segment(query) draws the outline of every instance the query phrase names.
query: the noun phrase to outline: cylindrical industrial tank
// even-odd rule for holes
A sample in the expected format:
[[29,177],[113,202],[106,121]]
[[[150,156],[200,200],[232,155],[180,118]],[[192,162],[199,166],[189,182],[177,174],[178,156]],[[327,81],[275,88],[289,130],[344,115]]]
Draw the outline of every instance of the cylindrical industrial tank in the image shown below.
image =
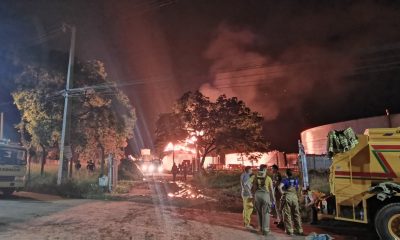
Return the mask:
[[366,118],[347,121],[329,124],[324,125],[312,128],[306,130],[301,133],[301,139],[307,154],[312,154],[319,155],[326,154],[327,142],[327,137],[328,133],[332,130],[341,130],[350,127],[358,134],[363,134],[366,128],[383,128],[391,126],[396,127],[400,126],[400,114],[394,114],[389,116],[381,116]]

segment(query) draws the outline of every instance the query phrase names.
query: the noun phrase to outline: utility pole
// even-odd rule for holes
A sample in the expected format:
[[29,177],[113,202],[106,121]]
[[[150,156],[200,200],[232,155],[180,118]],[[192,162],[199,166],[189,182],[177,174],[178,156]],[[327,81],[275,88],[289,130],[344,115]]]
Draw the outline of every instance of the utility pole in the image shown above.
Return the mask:
[[173,164],[175,164],[175,144],[173,144],[172,154]]
[[4,120],[4,114],[2,111],[0,114],[0,140],[3,139],[3,134]]
[[59,163],[57,183],[59,185],[65,182],[67,177],[68,167],[68,157],[69,159],[71,154],[70,147],[70,133],[69,133],[71,114],[69,92],[72,87],[73,79],[73,73],[74,61],[76,29],[74,26],[70,26],[65,24],[63,29],[70,29],[71,33],[70,47],[69,56],[68,71],[67,75],[66,88],[64,94],[65,100],[63,116],[63,120],[61,138],[59,159]]

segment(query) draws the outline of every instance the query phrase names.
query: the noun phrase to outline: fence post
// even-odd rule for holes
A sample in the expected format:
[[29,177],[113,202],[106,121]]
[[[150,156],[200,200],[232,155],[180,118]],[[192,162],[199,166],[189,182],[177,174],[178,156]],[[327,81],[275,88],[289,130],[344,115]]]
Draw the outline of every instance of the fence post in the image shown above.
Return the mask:
[[118,182],[118,162],[115,158],[113,161],[113,171],[114,169],[113,173],[114,171],[113,176],[113,184],[114,188],[117,186]]
[[108,185],[109,191],[110,193],[113,189],[113,185],[112,187],[113,181],[112,182],[113,178],[113,159],[112,154],[109,154],[108,159],[108,169],[109,167],[108,176]]

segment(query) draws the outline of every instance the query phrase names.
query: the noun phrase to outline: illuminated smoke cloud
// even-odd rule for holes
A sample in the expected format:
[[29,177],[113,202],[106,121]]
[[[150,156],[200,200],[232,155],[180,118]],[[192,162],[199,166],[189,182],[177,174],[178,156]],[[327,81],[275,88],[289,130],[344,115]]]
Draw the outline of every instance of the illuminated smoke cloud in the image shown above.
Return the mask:
[[202,85],[200,91],[212,99],[216,99],[220,94],[225,94],[229,97],[236,96],[243,100],[253,109],[262,113],[268,119],[273,119],[277,117],[279,110],[277,104],[272,101],[261,101],[258,91],[260,83],[267,80],[268,74],[265,67],[268,62],[267,58],[256,52],[251,50],[246,50],[253,45],[256,37],[252,32],[247,30],[235,31],[230,30],[226,25],[221,25],[218,30],[218,34],[205,53],[206,58],[213,61],[210,72],[214,79],[213,84],[207,83]]
[[214,99],[221,94],[225,94],[229,97],[236,96],[240,99],[244,100],[246,104],[254,110],[262,113],[266,120],[275,120],[283,109],[297,110],[301,106],[305,96],[309,95],[317,81],[323,81],[327,88],[332,87],[337,91],[341,87],[334,86],[335,80],[342,78],[344,74],[349,73],[352,62],[352,55],[337,54],[315,47],[303,47],[289,48],[277,57],[273,58],[257,52],[257,36],[248,29],[233,30],[223,23],[217,31],[217,35],[210,45],[205,53],[205,57],[213,62],[209,70],[214,80],[201,86],[200,91],[207,96]]

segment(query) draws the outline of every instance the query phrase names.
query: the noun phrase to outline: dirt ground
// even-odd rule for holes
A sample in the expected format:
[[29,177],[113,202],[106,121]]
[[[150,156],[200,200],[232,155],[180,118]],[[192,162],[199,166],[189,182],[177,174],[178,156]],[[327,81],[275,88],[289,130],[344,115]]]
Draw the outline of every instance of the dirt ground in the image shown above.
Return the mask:
[[[143,239],[147,240],[160,239],[182,240],[201,239],[258,239],[262,237],[235,227],[229,226],[229,222],[240,225],[240,221],[236,221],[238,215],[227,213],[223,214],[215,212],[211,213],[199,210],[189,209],[182,209],[174,207],[164,207],[160,205],[122,201],[110,201],[64,200],[40,201],[15,199],[17,200],[1,200],[1,208],[0,239],[15,239],[19,240],[32,239],[80,239],[84,240],[91,239]],[[269,239],[290,239],[282,234],[275,234]]]
[[[119,201],[106,201],[66,199],[46,195],[20,192],[12,199],[0,199],[0,239],[14,239],[18,240],[33,239],[37,240],[48,239],[80,239],[84,240],[91,239],[111,239],[122,240],[137,239],[154,240],[158,239],[185,240],[199,239],[210,240],[241,240],[246,239],[250,240],[267,239],[304,239],[304,237],[288,237],[283,231],[272,226],[272,233],[266,238],[256,233],[245,231],[242,226],[242,218],[240,213],[219,211],[213,207],[218,206],[212,199],[203,198],[200,192],[193,194],[194,189],[181,189],[172,183],[157,180],[136,185],[132,192],[121,197]],[[329,233],[337,239],[368,239],[366,229],[351,226],[346,228],[342,226],[331,228],[312,227],[305,225],[305,232]],[[172,193],[187,197],[179,198],[171,195]],[[255,214],[252,222],[256,224]]]

